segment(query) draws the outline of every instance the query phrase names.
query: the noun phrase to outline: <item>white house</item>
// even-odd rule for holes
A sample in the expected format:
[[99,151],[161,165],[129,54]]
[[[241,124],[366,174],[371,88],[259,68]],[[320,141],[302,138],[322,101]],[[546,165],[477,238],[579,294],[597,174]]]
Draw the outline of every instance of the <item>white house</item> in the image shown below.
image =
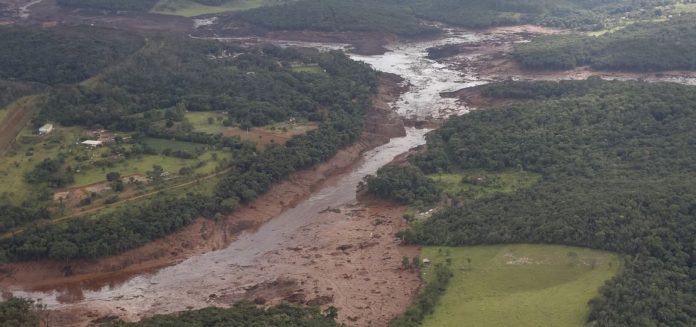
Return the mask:
[[52,124],[46,124],[39,128],[39,134],[41,135],[45,135],[50,133],[53,129],[54,128]]
[[101,146],[103,142],[102,141],[92,140],[87,140],[80,143],[87,146],[96,147]]

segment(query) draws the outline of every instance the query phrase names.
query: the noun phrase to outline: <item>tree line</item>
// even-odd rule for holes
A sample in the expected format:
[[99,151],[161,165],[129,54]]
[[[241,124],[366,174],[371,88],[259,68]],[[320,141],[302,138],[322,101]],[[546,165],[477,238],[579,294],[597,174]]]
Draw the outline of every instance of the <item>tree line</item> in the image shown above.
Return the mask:
[[336,327],[345,326],[334,321],[335,315],[328,311],[324,314],[317,308],[304,308],[282,304],[265,309],[248,302],[240,302],[227,309],[212,307],[196,310],[192,310],[181,313],[168,315],[159,315],[134,323],[119,322],[108,325],[112,327],[185,327],[249,327],[276,326],[299,327]]

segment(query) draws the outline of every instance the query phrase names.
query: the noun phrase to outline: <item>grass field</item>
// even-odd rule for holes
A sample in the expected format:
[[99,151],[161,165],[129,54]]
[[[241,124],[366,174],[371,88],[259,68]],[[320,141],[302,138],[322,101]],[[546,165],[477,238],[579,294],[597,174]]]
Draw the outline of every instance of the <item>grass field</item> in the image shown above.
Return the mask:
[[674,6],[674,13],[696,13],[696,3],[687,3],[679,2],[681,3],[676,3]]
[[154,165],[160,165],[165,171],[176,175],[181,168],[194,166],[199,162],[204,162],[204,165],[194,170],[194,174],[201,174],[206,175],[214,172],[217,164],[212,158],[214,153],[217,153],[218,161],[227,158],[231,158],[231,153],[220,151],[209,151],[204,153],[196,159],[183,159],[165,156],[155,155],[146,155],[120,163],[116,164],[112,167],[94,168],[85,170],[75,175],[75,183],[70,187],[77,187],[105,181],[105,176],[108,172],[117,171],[123,176],[138,174],[145,175],[147,171],[151,171]]
[[8,112],[10,111],[9,108],[0,108],[0,125],[3,122]]
[[[615,254],[582,248],[547,245],[496,245],[455,248],[437,247],[427,247],[423,249],[422,258],[429,258],[433,263],[446,262],[448,254],[452,261],[451,266],[454,274],[446,293],[441,299],[433,314],[427,317],[422,326],[427,327],[483,326],[487,327],[506,326],[584,326],[589,312],[588,301],[597,295],[598,289],[621,269],[621,259]],[[423,268],[424,279],[428,280],[431,268]]]
[[520,189],[529,187],[539,181],[540,175],[528,172],[520,171],[486,172],[484,171],[473,170],[456,173],[448,173],[429,175],[429,177],[442,187],[447,194],[451,196],[463,196],[471,198],[478,198],[498,193],[509,193]]
[[275,5],[284,3],[284,0],[230,0],[225,2],[219,6],[213,6],[205,5],[189,0],[160,0],[153,8],[151,11],[155,13],[174,15],[189,17],[197,16],[206,14],[235,11],[246,10],[269,5]]
[[54,130],[54,132],[47,136],[41,137],[32,134],[31,128],[24,128],[17,137],[17,144],[15,150],[9,151],[1,157],[0,164],[0,197],[3,202],[7,202],[13,204],[18,204],[25,200],[32,192],[30,186],[26,184],[24,177],[26,173],[32,170],[34,166],[45,159],[53,158],[61,152],[71,148],[77,148],[77,145],[72,145],[78,138],[80,132],[80,128],[61,128]]
[[[219,134],[224,132],[228,127],[222,125],[222,120],[227,116],[223,113],[217,112],[185,112],[185,119],[193,125],[194,131],[206,133],[211,134]],[[213,123],[208,122],[211,117],[213,119]]]
[[178,150],[183,151],[188,151],[192,152],[199,148],[205,148],[207,145],[172,140],[153,138],[148,137],[144,139],[144,143],[158,151],[162,151],[166,149],[174,150],[174,151]]
[[[24,128],[18,135],[16,144],[13,149],[2,156],[0,162],[0,203],[8,203],[17,205],[29,198],[35,193],[34,188],[25,182],[25,175],[44,159],[55,158],[61,153],[70,154],[67,159],[70,165],[74,167],[78,166],[73,156],[80,154],[90,154],[94,160],[100,159],[100,154],[110,152],[106,147],[91,150],[77,143],[85,130],[75,127],[57,127],[52,133],[46,136],[34,135],[32,128]],[[113,171],[117,171],[123,176],[134,174],[143,174],[152,169],[152,165],[160,165],[167,171],[175,174],[183,167],[195,167],[194,174],[206,175],[213,173],[220,160],[232,159],[232,153],[228,151],[216,151],[208,150],[195,159],[185,159],[156,155],[146,155],[120,163],[116,163],[113,167],[91,167],[88,160],[84,162],[80,172],[75,174],[75,182],[68,187],[78,187],[104,181],[106,173]],[[165,149],[193,151],[198,147],[205,147],[202,145],[186,142],[147,138],[145,142],[159,151]],[[213,159],[214,153],[217,159]],[[197,167],[200,162],[202,166]]]

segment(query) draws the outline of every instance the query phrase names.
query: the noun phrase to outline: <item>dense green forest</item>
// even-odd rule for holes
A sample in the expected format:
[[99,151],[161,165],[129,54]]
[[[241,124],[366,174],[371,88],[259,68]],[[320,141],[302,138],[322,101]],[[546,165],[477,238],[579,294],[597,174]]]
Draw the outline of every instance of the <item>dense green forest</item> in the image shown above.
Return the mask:
[[389,165],[379,169],[376,175],[369,175],[365,177],[364,182],[367,187],[367,191],[371,194],[402,203],[412,203],[418,206],[432,204],[440,200],[440,195],[441,191],[432,179],[425,177],[417,168],[409,166],[399,166]]
[[335,317],[331,313],[323,314],[316,308],[303,308],[286,305],[280,305],[266,309],[256,307],[253,303],[240,302],[228,309],[212,307],[198,310],[194,310],[172,315],[160,315],[135,323],[115,323],[110,326],[117,327],[217,327],[252,327],[273,326],[296,327],[335,327],[344,326],[334,321]]
[[630,256],[622,274],[603,287],[600,296],[592,301],[590,320],[601,326],[617,326],[692,325],[696,323],[696,312],[692,304],[696,302],[695,285],[696,244],[692,241],[696,226],[696,189],[694,185],[696,150],[694,143],[696,132],[692,127],[696,120],[696,93],[693,87],[669,83],[611,82],[594,78],[584,81],[544,82],[509,82],[486,87],[484,91],[488,96],[525,100],[509,107],[479,111],[450,120],[428,138],[428,150],[412,158],[411,163],[426,173],[475,169],[497,171],[513,169],[542,174],[542,180],[528,188],[478,199],[455,199],[452,205],[406,231],[402,235],[407,242],[428,245],[467,245],[513,243],[563,244],[615,251]]
[[[314,121],[320,121],[326,117],[322,109],[337,103],[331,96],[350,97],[338,84],[344,81],[329,78],[334,74],[353,74],[355,78],[365,70],[357,70],[354,74],[348,70],[340,71],[343,59],[336,54],[305,56],[296,51],[271,48],[248,49],[220,43],[173,37],[169,39],[151,40],[148,45],[123,64],[106,72],[97,84],[73,85],[57,88],[50,93],[45,110],[41,114],[40,119],[57,121],[64,125],[100,126],[125,131],[158,129],[166,126],[153,122],[162,120],[180,121],[184,111],[218,111],[227,113],[231,122],[246,127],[261,126],[294,118],[304,118]],[[317,63],[327,70],[328,75],[297,73],[292,71],[291,65]],[[363,86],[369,88],[374,81],[364,80]]]
[[5,301],[0,301],[0,322],[2,322],[3,326],[14,327],[34,327],[39,326],[40,318],[38,311],[43,308],[30,300],[15,298]]
[[237,18],[255,25],[274,30],[312,30],[330,32],[347,31],[370,32],[387,32],[407,36],[412,36],[436,32],[434,28],[424,25],[404,7],[384,4],[380,2],[359,0],[352,1],[330,0],[303,0],[282,5],[258,8],[236,14],[231,18]]
[[[90,214],[90,219],[79,219],[60,224],[35,226],[0,242],[0,256],[7,260],[93,258],[122,252],[182,228],[201,216],[214,218],[217,214],[231,212],[238,204],[250,201],[295,170],[311,166],[333,155],[338,149],[355,141],[362,130],[363,114],[371,105],[371,98],[376,88],[375,74],[367,65],[355,62],[339,52],[304,54],[272,47],[246,48],[222,43],[181,38],[150,38],[146,46],[88,83],[55,86],[49,91],[48,100],[34,122],[35,126],[50,122],[93,128],[107,128],[136,135],[189,142],[232,151],[233,159],[218,168],[231,171],[221,178],[213,194],[160,195],[142,204],[115,209],[106,214]],[[314,121],[319,127],[284,144],[271,145],[261,152],[254,144],[232,137],[194,131],[184,117],[186,111],[216,112],[225,116],[225,124],[245,128],[296,119]],[[54,157],[35,163],[34,169],[27,173],[24,180],[37,187],[58,188],[71,184],[74,168],[66,163],[71,154],[67,150]],[[35,219],[47,218],[48,213],[42,203],[25,203],[0,213],[0,231],[6,231]],[[295,72],[293,65],[318,65],[322,73]],[[122,155],[129,156],[153,151],[136,144]],[[169,151],[168,156],[191,157],[191,152]]]
[[24,82],[5,80],[0,79],[0,109],[11,103],[19,98],[36,93],[44,89],[44,87],[38,83]]
[[517,45],[512,55],[523,67],[533,69],[570,69],[580,66],[589,66],[596,69],[605,70],[645,71],[684,70],[696,70],[696,61],[691,54],[696,50],[696,22],[692,16],[671,19],[665,22],[636,23],[619,30],[596,37],[584,35],[565,35],[547,36],[536,38],[530,43]]
[[144,42],[140,36],[107,29],[98,29],[89,31],[84,28],[39,28],[13,27],[0,27],[0,79],[15,81],[37,82],[49,84],[68,83],[75,83],[89,78],[108,66],[116,63],[143,46]]

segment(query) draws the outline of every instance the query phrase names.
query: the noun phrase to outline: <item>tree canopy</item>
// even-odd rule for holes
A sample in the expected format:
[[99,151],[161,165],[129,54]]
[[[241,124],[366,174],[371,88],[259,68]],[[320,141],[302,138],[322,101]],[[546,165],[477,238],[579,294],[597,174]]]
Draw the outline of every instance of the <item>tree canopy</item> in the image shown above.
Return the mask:
[[696,70],[696,61],[691,54],[696,50],[696,23],[693,16],[676,18],[666,22],[637,23],[616,31],[599,36],[574,35],[558,35],[539,37],[529,43],[517,45],[513,53],[514,58],[525,68],[536,69],[570,69],[582,66],[588,66],[601,70],[639,71]]
[[338,327],[343,325],[336,323],[332,317],[324,316],[317,308],[303,308],[286,305],[280,305],[266,309],[256,307],[253,303],[240,302],[227,309],[213,307],[170,315],[160,315],[145,319],[136,323],[116,323],[110,326],[117,327],[216,327],[252,327],[273,326],[296,327]]

